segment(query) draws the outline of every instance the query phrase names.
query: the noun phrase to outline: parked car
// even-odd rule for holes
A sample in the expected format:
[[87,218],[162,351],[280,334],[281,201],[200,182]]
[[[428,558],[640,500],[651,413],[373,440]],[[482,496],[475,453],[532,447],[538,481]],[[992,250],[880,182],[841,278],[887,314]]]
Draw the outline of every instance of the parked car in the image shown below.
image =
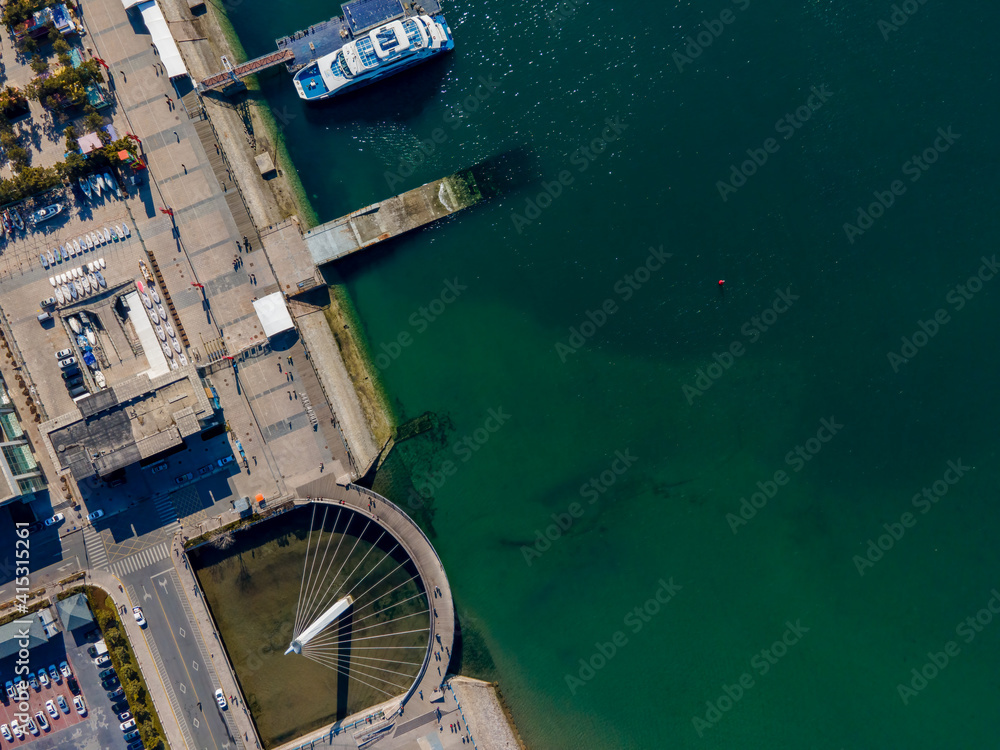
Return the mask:
[[102,654],[94,660],[95,664],[98,668],[102,668],[108,666],[110,663],[110,658],[108,654]]
[[135,719],[128,719],[130,720],[121,723],[120,726],[122,733],[127,733],[131,731],[136,727],[136,723]]
[[224,457],[217,460],[217,464],[220,468],[234,461],[235,457],[233,455],[229,455]]
[[141,741],[137,740],[127,746],[127,750],[145,750],[144,746]]
[[133,718],[131,712],[126,710],[126,711],[122,712],[118,714],[118,719],[121,723],[129,720]]
[[71,357],[73,354],[72,350],[68,348],[56,351],[55,356],[57,360],[62,360]]
[[75,677],[71,676],[67,678],[67,685],[72,693],[75,695],[80,695],[80,689]]
[[175,484],[181,484],[192,479],[194,475],[192,472],[189,472],[175,478]]
[[50,678],[53,683],[61,682],[61,675],[54,664],[48,667],[48,671]]
[[111,708],[114,713],[119,714],[130,712],[130,707],[127,700],[123,699],[118,702],[113,704],[112,704]]
[[61,673],[66,677],[72,677],[72,671],[67,661],[62,661],[59,666]]
[[127,742],[131,742],[139,738],[139,732],[134,730],[130,731],[124,735],[124,740]]
[[102,688],[108,691],[113,691],[117,689],[121,689],[117,678],[114,677],[109,679],[104,680],[101,682]]
[[132,611],[135,619],[139,626],[142,628],[146,627],[147,623],[140,606],[134,606]]
[[75,365],[66,369],[62,373],[62,377],[64,380],[68,380],[76,378],[78,376],[80,376],[81,372],[78,366]]
[[74,706],[78,715],[83,716],[87,713],[86,706],[82,697],[80,696],[75,696],[73,700]]
[[68,357],[70,358],[63,359],[59,361],[59,366],[64,369],[76,364],[77,361],[75,357]]
[[98,519],[104,516],[104,511],[99,509],[88,514],[87,519],[89,521],[93,521]]
[[151,468],[151,474],[156,474],[168,468],[168,464],[165,462],[159,462],[161,463],[154,464]]
[[40,711],[35,713],[35,719],[43,731],[50,731],[50,726],[46,718],[43,713]]
[[38,672],[38,680],[41,688],[45,688],[49,686],[50,681],[48,676],[44,668],[40,668]]
[[[28,682],[31,687],[36,690],[39,690],[39,684],[34,673],[35,672],[28,672]],[[48,521],[45,523],[48,525]],[[56,515],[61,515],[60,513]]]
[[0,728],[0,733],[8,742],[13,742],[14,738],[12,733],[7,724],[3,724]]
[[7,697],[13,699],[16,694],[16,689],[13,682],[11,680],[7,680],[5,685]]
[[49,715],[54,719],[58,718],[59,714],[54,701],[51,699],[45,702],[45,708]]
[[22,739],[24,737],[24,733],[21,727],[18,723],[16,719],[13,719],[10,726],[11,730],[18,739]]
[[214,695],[217,703],[220,709],[225,710],[227,707],[227,701],[224,693],[221,688],[216,690]]
[[215,467],[213,464],[209,464],[200,468],[198,472],[200,476],[204,476],[212,472]]
[[[45,520],[45,526],[52,526],[60,523],[64,520],[64,516],[62,513],[58,513],[50,518]],[[29,680],[30,683],[32,683],[32,688],[37,686],[32,682],[34,679],[33,673]]]
[[54,297],[50,297],[42,300],[41,299],[40,306],[44,308],[53,306],[57,303]]
[[56,702],[61,710],[65,713],[68,714],[70,711],[69,707],[64,697],[60,693],[56,698]]
[[99,679],[102,681],[116,676],[114,669],[111,668],[102,670],[99,674]]
[[124,692],[120,685],[113,690],[108,690],[107,695],[108,699],[112,700],[116,699],[124,694]]

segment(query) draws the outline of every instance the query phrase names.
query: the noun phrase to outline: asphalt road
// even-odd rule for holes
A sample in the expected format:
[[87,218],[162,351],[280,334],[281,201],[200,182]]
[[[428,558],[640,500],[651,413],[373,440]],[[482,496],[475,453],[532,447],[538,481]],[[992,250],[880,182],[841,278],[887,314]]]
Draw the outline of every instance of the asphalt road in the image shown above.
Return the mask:
[[144,632],[164,679],[175,715],[192,747],[229,749],[243,746],[234,741],[233,732],[215,702],[214,693],[219,683],[215,669],[215,659],[224,664],[215,643],[205,643],[202,634],[188,617],[185,597],[195,593],[181,591],[179,580],[173,568],[173,560],[165,559],[125,575],[122,579],[134,601],[140,602],[148,624]]

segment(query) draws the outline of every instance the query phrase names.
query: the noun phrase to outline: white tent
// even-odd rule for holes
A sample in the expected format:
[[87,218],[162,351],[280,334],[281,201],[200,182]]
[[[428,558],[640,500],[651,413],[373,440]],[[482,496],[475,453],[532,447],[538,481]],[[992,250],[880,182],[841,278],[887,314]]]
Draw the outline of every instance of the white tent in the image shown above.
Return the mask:
[[266,336],[271,337],[281,332],[294,328],[293,322],[286,305],[283,296],[280,292],[276,292],[252,302]]
[[172,78],[189,74],[187,70],[175,41],[172,36],[168,24],[155,0],[121,0],[126,10],[137,6],[150,33],[160,59],[167,73],[168,77]]

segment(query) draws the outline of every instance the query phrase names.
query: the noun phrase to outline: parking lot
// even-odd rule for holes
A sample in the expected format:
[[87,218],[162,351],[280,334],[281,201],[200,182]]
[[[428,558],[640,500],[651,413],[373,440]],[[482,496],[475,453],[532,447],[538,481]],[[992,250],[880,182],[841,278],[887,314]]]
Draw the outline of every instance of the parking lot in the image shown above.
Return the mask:
[[[65,413],[73,408],[73,401],[64,383],[55,353],[68,348],[79,361],[81,353],[68,322],[71,313],[82,309],[95,322],[92,327],[97,339],[93,346],[109,385],[149,368],[146,357],[132,345],[138,340],[133,330],[124,330],[112,307],[119,296],[134,288],[121,286],[142,277],[138,261],[146,258],[137,231],[122,200],[106,195],[99,199],[86,199],[76,187],[62,190],[63,195],[52,197],[64,205],[64,210],[53,219],[0,241],[0,296],[4,314],[12,329],[40,399],[50,417]],[[104,263],[103,273],[107,286],[69,303],[42,308],[41,302],[56,295],[50,280],[102,258]],[[58,247],[86,235],[125,224],[130,226],[130,237],[109,241],[63,261]],[[51,251],[60,258],[47,269],[40,263],[39,255]],[[53,315],[54,319],[40,324],[37,316],[44,311]],[[97,387],[89,377],[85,385],[92,390]]]
[[[2,740],[4,746],[31,745],[32,750],[54,750],[58,748],[73,748],[77,750],[124,750],[128,745],[121,730],[117,709],[128,710],[127,704],[121,697],[118,704],[108,698],[100,683],[99,669],[87,651],[100,636],[95,629],[77,640],[72,633],[65,642],[63,634],[53,637],[47,644],[37,647],[30,652],[29,668],[36,672],[52,663],[57,667],[64,659],[68,662],[85,704],[86,714],[81,717],[74,708],[73,697],[67,678],[60,676],[60,681],[45,687],[29,688],[27,697],[33,721],[39,729],[38,737],[25,730],[24,739]],[[9,726],[11,721],[20,710],[15,702],[8,700],[4,689],[4,702],[0,709],[0,723]],[[56,700],[56,695],[62,695],[69,709],[69,714],[56,707],[58,718],[53,719],[45,709],[46,700]],[[0,666],[3,681],[14,680],[14,666],[10,659]],[[37,711],[42,711],[49,724],[49,731],[42,730],[34,716]]]

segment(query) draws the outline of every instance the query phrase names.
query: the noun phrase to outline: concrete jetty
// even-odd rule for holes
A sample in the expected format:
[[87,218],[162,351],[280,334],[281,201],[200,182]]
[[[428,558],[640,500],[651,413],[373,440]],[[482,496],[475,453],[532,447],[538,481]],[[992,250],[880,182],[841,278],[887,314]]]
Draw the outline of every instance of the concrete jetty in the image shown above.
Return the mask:
[[472,205],[482,197],[471,171],[455,174],[433,181],[407,192],[363,208],[341,218],[319,226],[305,233],[304,238],[313,263],[317,266],[337,260],[377,243],[432,222]]
[[363,208],[301,234],[296,222],[288,222],[262,232],[270,257],[282,259],[273,266],[281,292],[290,297],[325,284],[319,267],[469,207],[483,198],[471,170],[438,179],[409,191]]

